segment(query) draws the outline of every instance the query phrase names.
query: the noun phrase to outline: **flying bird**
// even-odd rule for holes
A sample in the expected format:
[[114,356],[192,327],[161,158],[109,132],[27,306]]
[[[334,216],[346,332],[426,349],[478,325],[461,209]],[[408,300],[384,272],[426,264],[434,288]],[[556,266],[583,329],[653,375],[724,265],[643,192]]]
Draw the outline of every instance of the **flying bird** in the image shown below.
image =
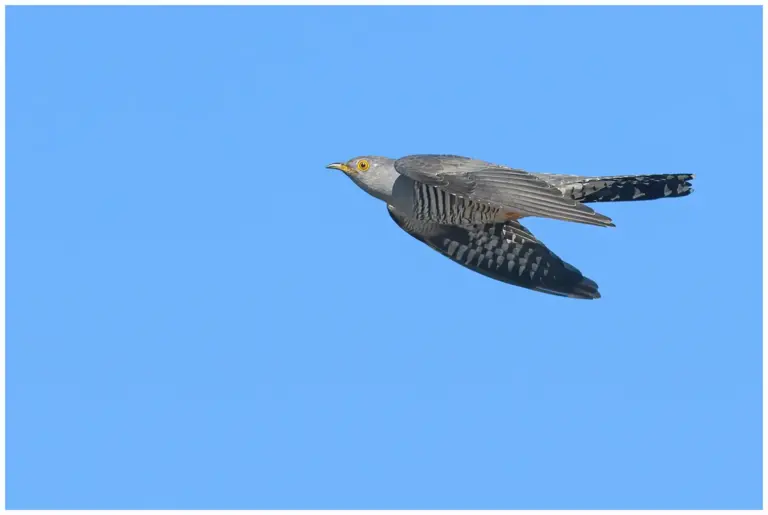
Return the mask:
[[372,196],[385,202],[390,216],[400,228],[440,253],[463,266],[499,281],[548,294],[583,299],[600,299],[597,284],[555,254],[518,221],[526,217],[540,217],[605,227],[615,227],[612,220],[584,204],[601,202],[648,200],[686,196],[692,192],[692,174],[629,175],[595,177],[572,175],[535,173],[461,156],[423,154],[394,159],[377,156],[360,156],[347,161],[328,164],[327,168],[343,171],[357,185]]

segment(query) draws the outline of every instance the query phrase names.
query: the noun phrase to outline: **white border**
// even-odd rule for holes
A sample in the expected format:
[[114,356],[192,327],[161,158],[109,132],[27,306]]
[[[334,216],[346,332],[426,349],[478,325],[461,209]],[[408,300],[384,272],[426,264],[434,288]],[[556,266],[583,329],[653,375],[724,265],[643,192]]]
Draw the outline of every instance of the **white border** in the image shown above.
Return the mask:
[[[337,0],[333,2],[321,0],[282,1],[268,0],[229,0],[219,3],[200,0],[173,0],[155,1],[149,0],[92,2],[84,0],[38,2],[17,0],[4,2],[4,6],[27,5],[47,6],[54,5],[177,5],[181,6],[198,5],[228,6],[245,5],[560,5],[614,5],[618,6],[637,5],[759,5],[763,6],[762,18],[763,22],[763,92],[765,93],[768,76],[765,65],[765,57],[768,52],[765,35],[765,29],[768,18],[765,7],[765,0],[752,0],[733,2],[706,0],[696,2],[683,0],[666,0],[654,1],[644,0],[624,1],[598,0],[588,3],[576,0],[543,1],[537,2],[518,0],[485,0],[474,2],[467,0]],[[5,213],[6,156],[5,135],[5,56],[5,9],[1,9],[0,24],[3,33],[0,56],[2,106],[0,110],[3,122],[1,128],[0,153],[3,157],[0,178],[0,202],[2,206],[0,213],[0,266],[0,290],[5,293],[6,278]],[[5,378],[6,298],[3,294],[0,305],[0,367],[3,379],[0,383],[0,438],[3,444],[0,450],[1,462],[5,464]],[[312,513],[318,511],[328,513],[354,513],[374,510],[241,510],[247,512],[287,514]],[[764,263],[767,249],[766,210],[763,206],[763,320],[768,310],[765,302],[766,276],[768,269]],[[580,512],[592,513],[599,510],[497,510],[503,513],[524,513],[537,514]],[[0,471],[0,509],[5,510],[5,466]],[[767,452],[764,437],[763,450],[763,505],[768,482],[766,471]],[[765,128],[765,94],[763,98],[763,169],[765,169],[765,150],[768,140]],[[765,408],[765,401],[768,391],[763,379],[763,432],[765,436],[768,419]],[[417,512],[416,510],[378,510],[377,513],[388,513]],[[763,203],[768,196],[768,183],[763,175]],[[630,510],[634,513],[656,513],[673,510]],[[126,513],[158,512],[161,510],[120,510]],[[768,367],[768,358],[763,350],[763,375]],[[705,510],[679,510],[673,513],[699,513]],[[448,510],[424,510],[417,513],[443,513]],[[185,513],[185,510],[167,510],[162,513]],[[623,512],[628,510],[600,510],[601,513]],[[41,510],[25,510],[24,513],[48,513]],[[83,513],[107,513],[107,510],[91,510]],[[765,323],[763,323],[763,342],[768,334]],[[732,510],[706,510],[708,513],[727,512]],[[450,510],[470,512],[480,510]],[[78,514],[80,510],[66,510]],[[208,512],[221,510],[194,510]]]
[[43,2],[18,0],[14,1],[6,1],[4,5],[24,5],[47,6],[61,5],[126,6],[143,5],[218,6],[265,5],[406,5],[412,6],[421,5],[459,5],[478,6],[513,5],[553,6],[587,5],[608,6],[641,6],[645,5],[656,6],[753,6],[765,4],[765,0],[743,0],[730,2],[722,0],[702,0],[695,2],[688,0],[659,0],[655,1],[643,0],[627,1],[605,0],[597,0],[588,3],[577,0],[550,0],[546,1],[502,0],[349,0],[330,1],[326,0],[287,0],[283,1],[267,0],[228,0],[220,2],[214,2],[202,0],[174,0],[154,1],[150,0],[120,1],[115,0],[95,2],[85,0],[63,1],[50,0]]

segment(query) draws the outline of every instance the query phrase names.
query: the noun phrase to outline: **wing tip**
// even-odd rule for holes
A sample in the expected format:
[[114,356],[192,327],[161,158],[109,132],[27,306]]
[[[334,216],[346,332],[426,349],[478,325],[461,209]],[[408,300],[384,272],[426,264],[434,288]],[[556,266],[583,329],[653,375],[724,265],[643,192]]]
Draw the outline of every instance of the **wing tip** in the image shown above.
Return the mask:
[[598,289],[598,285],[592,280],[583,276],[579,282],[567,287],[551,287],[542,286],[531,288],[534,290],[542,293],[546,293],[557,296],[571,298],[575,299],[592,300],[600,299],[602,297]]
[[586,277],[582,277],[581,281],[572,287],[569,297],[578,298],[578,299],[595,300],[602,297],[598,289],[599,288],[596,282]]
[[[615,228],[616,224],[610,218],[606,217],[600,217],[602,218],[597,218],[593,221],[582,222],[577,220],[573,220],[587,225],[591,225],[599,227],[611,227]],[[573,221],[571,220],[565,220],[568,221]]]

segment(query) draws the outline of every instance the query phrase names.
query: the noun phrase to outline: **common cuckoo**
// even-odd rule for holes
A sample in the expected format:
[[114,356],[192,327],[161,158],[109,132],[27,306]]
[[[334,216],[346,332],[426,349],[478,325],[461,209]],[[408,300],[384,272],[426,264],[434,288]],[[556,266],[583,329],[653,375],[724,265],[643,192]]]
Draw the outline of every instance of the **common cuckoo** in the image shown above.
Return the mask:
[[397,159],[374,156],[357,157],[344,163],[332,163],[326,167],[342,171],[367,193],[385,202],[391,217],[399,227],[440,253],[465,267],[502,282],[549,294],[584,299],[600,298],[597,284],[551,251],[518,221],[525,217],[541,217],[592,225],[614,227],[612,220],[584,204],[598,202],[648,200],[686,196],[692,192],[692,174],[628,175],[597,177],[535,173],[465,157],[449,155],[412,155]]

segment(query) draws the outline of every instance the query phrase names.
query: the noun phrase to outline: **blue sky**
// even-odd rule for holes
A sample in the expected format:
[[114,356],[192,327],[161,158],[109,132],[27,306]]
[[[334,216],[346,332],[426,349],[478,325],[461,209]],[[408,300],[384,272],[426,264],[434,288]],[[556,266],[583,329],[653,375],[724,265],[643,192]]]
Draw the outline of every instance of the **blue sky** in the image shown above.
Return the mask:
[[[7,507],[24,508],[760,508],[762,494],[761,355],[761,8],[341,8],[30,8],[10,7],[7,21]],[[325,164],[363,154],[401,156],[414,153],[457,153],[534,171],[591,175],[694,172],[696,192],[688,198],[599,206],[618,226],[608,229],[538,219],[525,223],[540,239],[600,285],[603,298],[593,302],[556,298],[495,282],[452,263],[396,228],[382,205]]]

